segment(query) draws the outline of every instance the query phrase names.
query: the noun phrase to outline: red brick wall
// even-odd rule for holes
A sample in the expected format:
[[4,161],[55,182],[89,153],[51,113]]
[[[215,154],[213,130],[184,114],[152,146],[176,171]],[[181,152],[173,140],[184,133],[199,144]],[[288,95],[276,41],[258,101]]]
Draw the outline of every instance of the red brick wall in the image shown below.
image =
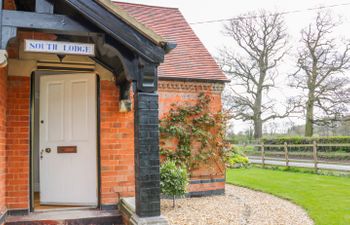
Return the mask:
[[[134,121],[133,112],[123,113],[119,113],[119,91],[114,82],[106,81],[101,81],[101,184],[101,200],[103,205],[116,204],[121,196],[134,196],[134,142],[133,133]],[[7,204],[9,209],[25,209],[29,207],[29,137],[29,119],[30,81],[29,77],[9,77],[8,82],[8,86],[7,133],[7,164],[8,162],[6,188]]]
[[8,209],[29,209],[29,141],[30,107],[30,77],[24,77],[8,76],[7,119],[7,152],[6,197]]
[[[223,85],[217,84],[194,82],[159,81],[159,85],[160,117],[166,114],[170,110],[172,103],[178,103],[182,104],[186,103],[196,103],[200,92],[204,92],[211,97],[210,109],[215,112],[222,110],[221,93]],[[192,171],[191,176],[191,180],[197,180],[219,178],[224,178],[225,174],[225,168],[223,164],[219,162],[212,162],[210,163],[202,164],[199,169]],[[196,184],[192,184],[188,187],[190,192],[205,191],[215,190],[224,188],[224,182],[216,182],[214,183]]]
[[225,185],[225,182],[212,182],[214,183],[210,183],[192,184],[190,185],[188,191],[191,192],[199,192],[208,191],[224,189]]
[[6,183],[6,131],[6,106],[7,90],[6,85],[7,87],[7,68],[0,68],[0,217],[6,210],[6,195],[5,191]]
[[[103,80],[101,83],[101,97],[100,101],[101,123],[101,201],[103,205],[115,204],[119,201],[119,197],[134,196],[135,191],[134,172],[134,116],[133,112],[123,113],[119,113],[119,91],[117,86],[112,82]],[[7,154],[6,195],[7,205],[9,209],[27,209],[29,206],[29,137],[30,93],[30,77],[18,77],[12,76],[8,77],[7,118]],[[164,88],[160,88],[160,114],[163,115],[170,107],[171,103],[183,101],[195,102],[198,95],[198,90],[176,90],[169,88]],[[224,174],[220,170],[221,165],[210,165],[194,172],[192,179],[222,178]],[[223,183],[191,185],[190,190],[193,191],[213,190],[218,189],[224,185]],[[216,91],[205,90],[211,92],[212,102],[211,109],[216,110],[221,109],[221,101],[220,92]],[[4,79],[1,79],[0,85],[4,85]],[[4,148],[4,144],[0,145],[0,151]],[[4,95],[3,91],[0,95]]]
[[134,196],[135,192],[134,171],[134,112],[122,113],[119,112],[119,91],[114,82],[106,81],[101,81],[101,97],[100,99],[101,121],[101,199],[103,205],[115,204],[119,201],[119,197]]

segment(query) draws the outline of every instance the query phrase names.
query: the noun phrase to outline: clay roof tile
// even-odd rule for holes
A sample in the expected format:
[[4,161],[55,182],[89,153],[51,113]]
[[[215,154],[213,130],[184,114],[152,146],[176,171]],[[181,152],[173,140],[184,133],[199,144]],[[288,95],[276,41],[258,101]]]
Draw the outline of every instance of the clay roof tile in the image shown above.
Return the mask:
[[202,80],[228,81],[227,77],[224,74],[208,51],[194,32],[181,13],[178,8],[172,8],[128,3],[118,2],[114,2],[120,7],[127,12],[127,13],[162,37],[168,42],[173,42],[177,43],[177,47],[165,56],[165,61],[159,66],[159,77],[162,78],[191,79]]

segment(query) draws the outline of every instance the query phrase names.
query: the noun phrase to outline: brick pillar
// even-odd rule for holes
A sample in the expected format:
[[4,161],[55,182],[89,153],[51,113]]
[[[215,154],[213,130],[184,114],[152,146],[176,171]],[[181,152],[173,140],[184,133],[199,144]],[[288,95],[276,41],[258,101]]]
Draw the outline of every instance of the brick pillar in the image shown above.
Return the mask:
[[158,94],[151,93],[135,92],[135,126],[134,130],[135,134],[135,163],[136,209],[137,216],[142,217],[149,217],[160,216],[160,191],[159,150],[159,130],[158,107]]

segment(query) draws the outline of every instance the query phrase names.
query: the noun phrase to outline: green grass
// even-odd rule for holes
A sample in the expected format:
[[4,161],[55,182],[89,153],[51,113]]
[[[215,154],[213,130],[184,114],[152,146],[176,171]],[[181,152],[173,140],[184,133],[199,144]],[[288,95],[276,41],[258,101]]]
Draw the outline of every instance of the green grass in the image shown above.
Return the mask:
[[290,172],[274,170],[254,168],[250,168],[246,169],[227,169],[227,183],[238,185],[269,193],[292,201],[306,209],[311,218],[314,220],[317,225],[350,225],[350,178],[344,177],[328,176],[304,173]]
[[282,166],[271,165],[267,165],[263,166],[259,164],[250,164],[249,167],[261,168],[275,170],[290,172],[307,173],[315,174],[320,175],[337,176],[342,177],[346,177],[350,178],[350,171],[341,171],[322,169],[318,169],[316,172],[314,168],[290,167]]

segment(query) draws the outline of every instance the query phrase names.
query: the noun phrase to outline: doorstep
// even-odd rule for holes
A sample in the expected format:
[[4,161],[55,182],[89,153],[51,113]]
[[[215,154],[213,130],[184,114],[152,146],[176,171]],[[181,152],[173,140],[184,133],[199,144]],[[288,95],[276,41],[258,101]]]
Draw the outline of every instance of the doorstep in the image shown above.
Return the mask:
[[93,209],[95,210],[88,209],[90,210],[65,210],[59,211],[39,212],[35,212],[25,216],[8,216],[6,220],[5,225],[69,225],[92,224],[97,225],[101,224],[106,225],[122,225],[122,218],[120,213],[116,210],[101,210]]

